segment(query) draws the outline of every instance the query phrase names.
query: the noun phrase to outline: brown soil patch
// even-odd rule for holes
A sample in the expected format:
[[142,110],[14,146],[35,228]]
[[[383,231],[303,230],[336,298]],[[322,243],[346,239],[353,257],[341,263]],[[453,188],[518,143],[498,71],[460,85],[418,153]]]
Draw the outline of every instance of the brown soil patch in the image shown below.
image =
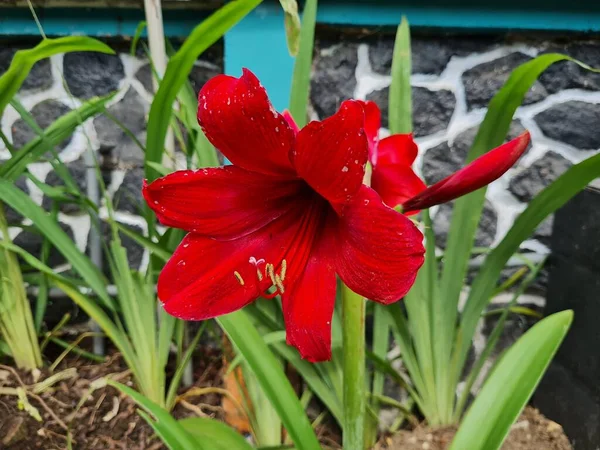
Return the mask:
[[[509,435],[501,450],[574,450],[560,425],[546,418],[535,408],[527,407],[519,419],[513,426]],[[434,429],[423,426],[419,426],[412,431],[402,430],[393,436],[386,439],[384,443],[377,445],[376,450],[388,449],[393,450],[443,450],[447,449],[457,429],[451,427]]]
[[[88,394],[91,382],[110,374],[121,374],[120,383],[134,386],[126,367],[118,354],[114,354],[105,363],[99,364],[84,359],[68,358],[55,372],[74,367],[78,370],[76,376],[60,382],[39,395],[39,399],[29,397],[30,404],[39,410],[43,421],[39,422],[26,412],[19,410],[17,397],[12,395],[0,395],[0,449],[12,450],[37,449],[50,450],[67,449],[69,440],[73,450],[161,450],[166,448],[154,434],[150,426],[137,414],[134,402],[111,387],[101,388],[92,393],[77,412],[77,404]],[[194,359],[195,369],[194,380],[197,387],[220,386],[222,358],[219,350],[203,349]],[[199,411],[208,416],[221,419],[220,397],[214,393],[187,399],[188,408],[178,404],[172,414],[178,418],[198,415]],[[21,382],[28,386],[34,383],[32,375],[21,371],[13,372],[0,367],[0,389],[8,387],[19,387]],[[50,375],[43,371],[40,380]]]

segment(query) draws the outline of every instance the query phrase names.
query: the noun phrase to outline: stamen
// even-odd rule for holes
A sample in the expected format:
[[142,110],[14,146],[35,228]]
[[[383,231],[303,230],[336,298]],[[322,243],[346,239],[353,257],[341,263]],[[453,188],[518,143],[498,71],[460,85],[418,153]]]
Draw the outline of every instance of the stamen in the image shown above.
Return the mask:
[[268,262],[265,269],[267,276],[269,276],[271,280],[273,285],[276,285],[276,283],[274,271],[274,265],[269,263]]
[[285,293],[284,292],[284,287],[282,281],[283,281],[280,277],[279,275],[275,275],[275,284],[281,294]]
[[282,282],[285,280],[286,273],[287,267],[287,263],[285,259],[283,259],[281,265],[280,277]]
[[234,275],[238,281],[241,286],[244,286],[245,284],[245,283],[242,277],[238,271],[234,271]]
[[263,276],[260,270],[257,267],[257,275],[259,282],[263,281]]

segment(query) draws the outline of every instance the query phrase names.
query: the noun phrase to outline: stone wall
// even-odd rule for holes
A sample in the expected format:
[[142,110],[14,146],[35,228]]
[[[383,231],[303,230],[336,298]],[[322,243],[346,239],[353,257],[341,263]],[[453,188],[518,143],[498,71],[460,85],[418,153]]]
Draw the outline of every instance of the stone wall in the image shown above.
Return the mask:
[[[413,36],[413,70],[414,130],[420,150],[416,169],[430,185],[461,166],[490,100],[516,66],[544,52],[556,51],[564,52],[600,68],[600,46],[597,41],[584,38],[561,40],[557,38],[527,39],[523,37],[421,35]],[[572,165],[600,150],[600,75],[587,72],[572,63],[559,63],[547,71],[527,94],[524,105],[518,109],[509,134],[512,138],[527,128],[532,134],[532,144],[517,166],[488,188],[487,199],[476,240],[477,247],[492,247],[501,240],[530,199]],[[119,91],[107,109],[143,143],[148,110],[152,95],[152,78],[147,60],[140,54],[132,56],[124,50],[114,56],[86,53],[60,55],[36,64],[19,94],[19,99],[43,127],[90,97]],[[316,44],[310,111],[313,118],[324,118],[334,113],[341,102],[348,98],[370,99],[378,103],[384,114],[383,126],[387,126],[387,108],[393,40],[392,34],[334,34],[322,31]],[[87,148],[92,148],[102,165],[107,185],[116,207],[118,220],[139,230],[146,226],[140,215],[143,153],[133,140],[105,115],[88,121],[57,149],[79,186],[84,188],[86,181],[84,155]],[[61,205],[59,212],[60,224],[83,252],[87,247],[90,225],[88,217],[72,205]],[[196,91],[209,78],[222,71],[222,47],[216,46],[197,62],[190,77]],[[34,133],[11,106],[1,119],[1,130],[18,148],[33,137]],[[548,219],[521,247],[530,259],[539,260],[548,254],[548,241],[552,231],[552,219]],[[451,204],[432,210],[438,246],[444,248],[452,210]],[[16,243],[35,254],[40,253],[42,238],[31,230],[15,227],[10,229]],[[528,294],[521,297],[521,303],[539,310],[544,306],[546,276],[544,272]],[[52,187],[63,183],[47,161],[30,165],[31,172]],[[130,239],[123,235],[132,267],[139,268],[146,264],[148,254]],[[21,178],[16,183],[38,203],[49,209],[52,202],[29,180]],[[507,336],[517,337],[529,324],[529,320],[515,316],[508,324]],[[474,353],[483,350],[485,332],[491,330],[495,320],[494,315],[482,322]],[[4,72],[18,45],[9,44],[0,49],[0,72]],[[66,261],[54,250],[50,258],[51,265],[61,267]],[[494,308],[510,300],[511,293],[496,298]],[[523,262],[515,260],[503,276],[508,277]],[[14,211],[9,211],[9,219],[14,224],[22,220]],[[0,158],[8,158],[8,152],[0,143]],[[471,276],[476,273],[478,261],[474,260]]]

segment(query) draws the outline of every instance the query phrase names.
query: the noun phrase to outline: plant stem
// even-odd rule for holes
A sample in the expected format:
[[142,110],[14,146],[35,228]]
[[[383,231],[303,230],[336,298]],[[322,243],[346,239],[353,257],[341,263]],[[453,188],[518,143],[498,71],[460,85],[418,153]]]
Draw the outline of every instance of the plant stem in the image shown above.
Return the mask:
[[365,394],[365,302],[363,297],[353,292],[346,286],[342,284],[342,307],[343,369],[343,402],[344,410],[343,449],[348,450],[364,450],[364,434],[366,403]]

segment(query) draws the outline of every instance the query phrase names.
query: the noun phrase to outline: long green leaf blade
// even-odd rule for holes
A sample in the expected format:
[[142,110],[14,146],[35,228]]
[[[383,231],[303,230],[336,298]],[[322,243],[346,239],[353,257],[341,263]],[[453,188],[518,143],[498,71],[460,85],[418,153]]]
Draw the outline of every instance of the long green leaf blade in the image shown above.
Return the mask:
[[472,285],[461,320],[458,336],[457,348],[460,352],[460,364],[457,369],[461,369],[467,356],[470,339],[473,335],[482,311],[488,303],[494,290],[496,282],[502,270],[509,259],[518,249],[521,243],[531,235],[536,228],[544,219],[562,206],[572,197],[587,186],[591,181],[600,176],[600,155],[595,155],[573,166],[534,198],[525,210],[515,221],[513,226],[501,242],[487,257]]
[[564,338],[573,320],[573,312],[569,310],[551,315],[537,324],[517,341],[506,353],[495,368],[465,417],[451,445],[450,450],[494,450],[499,449],[509,432],[510,428],[521,412],[537,386],[550,362]]
[[[152,103],[149,114],[146,153],[146,161],[161,163],[165,139],[173,111],[173,103],[185,82],[194,63],[202,52],[217,41],[221,36],[244,17],[262,1],[260,0],[235,0],[222,7],[206,19],[194,29],[177,53],[169,61],[162,81]],[[152,167],[146,165],[146,177],[150,182],[157,178],[158,174]]]
[[240,311],[218,318],[217,321],[237,348],[251,368],[272,405],[277,411],[285,427],[298,450],[317,450],[321,448],[303,409],[280,365],[244,311]]
[[77,109],[73,110],[62,116],[52,123],[49,127],[44,130],[43,136],[39,136],[32,140],[23,147],[12,157],[5,163],[0,166],[0,177],[4,179],[15,180],[24,172],[28,164],[36,162],[41,157],[50,149],[61,142],[73,133],[76,128],[87,119],[94,116],[104,110],[106,103],[116,94],[111,94],[104,97],[91,99]]
[[101,273],[77,247],[51,216],[39,206],[25,193],[8,181],[0,178],[0,199],[25,217],[29,218],[33,223],[44,235],[65,257],[72,266],[95,292],[106,307],[114,310],[114,305],[106,290],[106,281]]
[[35,47],[31,49],[21,50],[16,52],[8,69],[0,78],[0,116],[11,100],[18,91],[36,62],[56,54],[77,51],[91,51],[111,54],[115,53],[112,49],[102,42],[92,38],[83,36],[71,36],[54,39],[45,39]]
[[303,127],[307,122],[307,109],[310,85],[310,76],[312,64],[317,8],[318,0],[307,0],[303,11],[299,42],[299,48],[294,65],[291,87],[289,110],[299,127]]
[[410,81],[412,61],[411,60],[411,45],[409,23],[404,15],[397,30],[395,41],[391,75],[392,79],[390,86],[389,101],[389,126],[392,134],[412,132],[412,94]]

